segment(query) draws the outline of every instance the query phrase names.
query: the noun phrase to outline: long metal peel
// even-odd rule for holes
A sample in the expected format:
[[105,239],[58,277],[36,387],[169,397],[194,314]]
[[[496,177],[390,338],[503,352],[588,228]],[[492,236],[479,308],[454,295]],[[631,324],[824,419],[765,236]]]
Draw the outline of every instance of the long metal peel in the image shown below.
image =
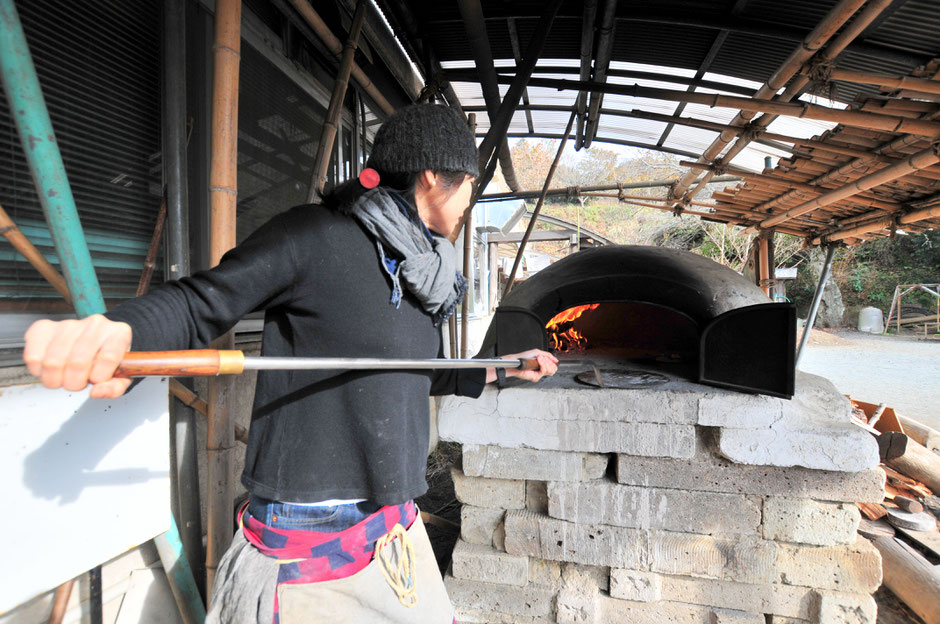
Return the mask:
[[169,376],[212,376],[228,374],[239,374],[248,370],[411,370],[500,368],[530,370],[536,370],[540,367],[536,358],[510,359],[409,359],[322,357],[246,357],[241,350],[199,350],[144,352],[127,352],[116,371],[114,377]]

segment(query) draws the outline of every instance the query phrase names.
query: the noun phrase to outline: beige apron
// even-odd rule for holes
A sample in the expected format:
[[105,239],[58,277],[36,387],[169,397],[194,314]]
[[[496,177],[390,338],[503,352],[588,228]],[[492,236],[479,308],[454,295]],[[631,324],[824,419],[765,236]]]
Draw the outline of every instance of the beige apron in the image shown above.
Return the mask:
[[376,546],[376,555],[366,568],[349,577],[335,580],[301,584],[281,584],[277,586],[279,624],[308,624],[315,622],[368,624],[453,624],[454,610],[447,595],[424,525],[419,514],[407,532],[397,526],[399,534],[390,533],[390,543],[384,543],[382,538]]

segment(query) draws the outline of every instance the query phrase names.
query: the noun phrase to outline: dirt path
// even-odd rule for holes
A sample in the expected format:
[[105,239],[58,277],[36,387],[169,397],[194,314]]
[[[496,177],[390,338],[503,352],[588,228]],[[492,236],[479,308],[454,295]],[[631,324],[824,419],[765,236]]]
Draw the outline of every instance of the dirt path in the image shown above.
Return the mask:
[[829,378],[840,391],[862,401],[873,403],[885,403],[904,414],[940,431],[940,341],[875,335],[849,331],[821,337],[818,344],[813,344],[815,336],[811,336],[800,364],[800,370]]

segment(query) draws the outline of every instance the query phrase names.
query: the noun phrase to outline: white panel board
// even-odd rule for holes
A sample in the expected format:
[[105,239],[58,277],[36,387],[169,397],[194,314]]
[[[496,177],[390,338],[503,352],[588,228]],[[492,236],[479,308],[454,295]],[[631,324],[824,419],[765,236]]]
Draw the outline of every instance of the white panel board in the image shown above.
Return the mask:
[[0,590],[0,614],[169,529],[170,516],[168,391],[166,379],[148,378],[123,397],[114,400],[88,399],[88,393],[45,389],[38,383],[0,388],[0,490],[5,509],[0,515],[0,560],[4,568]]

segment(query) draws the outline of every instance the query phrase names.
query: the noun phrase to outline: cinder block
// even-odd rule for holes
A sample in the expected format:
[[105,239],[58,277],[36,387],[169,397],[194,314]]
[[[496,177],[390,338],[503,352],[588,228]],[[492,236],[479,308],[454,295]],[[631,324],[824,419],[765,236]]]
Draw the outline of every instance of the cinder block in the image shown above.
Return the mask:
[[837,593],[820,592],[819,611],[819,624],[875,624],[877,620],[877,606],[873,597],[869,595],[854,595]]
[[546,560],[533,557],[528,557],[529,566],[528,573],[529,584],[530,583],[547,587],[558,588],[562,587],[562,564],[559,562]]
[[600,478],[605,474],[609,456],[597,454],[539,450],[526,448],[505,448],[498,446],[468,444],[463,446],[463,471],[465,475],[507,479],[526,479],[546,481],[582,481]]
[[458,608],[456,611],[456,618],[457,624],[555,624],[555,620],[554,616],[548,616],[540,617],[513,615],[476,609]]
[[845,502],[882,502],[884,495],[885,473],[877,468],[853,473],[813,470],[800,467],[781,468],[777,467],[740,465],[719,457],[706,457],[693,460],[657,459],[619,455],[617,459],[617,480],[622,484],[690,490],[775,496]]
[[757,500],[734,494],[696,492],[672,489],[620,485],[606,481],[598,480],[592,482],[574,483],[550,482],[548,490],[548,515],[573,522],[710,534],[756,534],[761,520],[761,509]]
[[719,434],[719,448],[722,455],[737,463],[765,466],[803,466],[811,469],[850,472],[856,472],[876,467],[879,463],[878,445],[869,433],[849,422],[820,424],[816,427],[794,428],[784,420],[764,429],[722,428]]
[[554,613],[554,602],[555,590],[534,585],[521,587],[459,579],[448,573],[444,578],[445,586],[452,603],[458,610],[467,609],[487,611],[516,616],[533,617],[552,617]]
[[[735,613],[728,610],[722,610],[683,603],[666,601],[652,602],[638,602],[622,600],[602,595],[598,598],[596,612],[596,621],[606,624],[710,624],[730,622],[733,615],[745,619],[732,620],[737,624],[764,624],[764,616],[756,616],[739,612]],[[721,617],[725,619],[715,619]]]
[[461,539],[468,543],[489,546],[494,544],[494,534],[503,521],[505,511],[501,509],[492,509],[467,505],[463,505],[461,511]]
[[526,586],[528,579],[528,558],[524,556],[512,555],[498,551],[491,547],[468,543],[458,540],[455,546],[452,556],[452,573],[455,578],[467,580],[518,586]]
[[564,587],[587,589],[593,591],[598,589],[606,591],[609,589],[610,568],[606,566],[598,566],[570,563],[565,563],[562,567],[562,576]]
[[817,547],[780,544],[777,550],[777,566],[780,582],[787,584],[822,589],[834,590],[847,593],[861,593],[872,594],[882,583],[881,555],[869,541],[859,537],[853,544],[844,546],[825,546]]
[[782,417],[782,399],[759,395],[751,395],[740,393],[719,392],[706,394],[698,400],[698,417],[697,424],[704,426],[723,427],[754,428],[770,426]]
[[641,569],[645,567],[648,550],[648,537],[645,531],[616,527],[574,524],[530,512],[510,511],[506,517],[506,552],[551,560],[622,568]]
[[672,424],[694,424],[697,419],[697,404],[702,386],[680,381],[656,388],[631,390],[629,401],[625,401],[623,391],[616,389],[593,389],[589,391],[572,392],[570,388],[550,387],[561,380],[557,378],[543,380],[538,387],[520,386],[500,389],[488,385],[479,398],[448,396],[443,398],[439,411],[440,425],[446,429],[455,420],[476,421],[498,412],[501,417],[526,417],[546,421],[575,420],[580,421],[638,422]]
[[712,612],[712,624],[766,624],[766,619],[762,614],[758,614],[738,611],[734,611],[726,609],[714,609]]
[[[612,569],[610,576],[610,595],[615,598],[638,602],[655,602],[660,600],[662,596],[662,589],[661,575],[654,573],[634,570]],[[680,593],[671,595],[685,599],[684,595]],[[691,600],[689,602],[697,602]]]
[[597,596],[596,588],[593,592],[580,591],[575,589],[564,588],[557,593],[556,600],[556,621],[560,624],[592,624],[596,621],[595,617]]
[[773,583],[776,577],[776,568],[775,564],[777,543],[745,536],[730,538],[722,538],[673,532],[651,531],[650,536],[650,571],[687,576],[695,576],[748,583]]
[[543,481],[535,481],[527,480],[525,483],[525,508],[530,511],[543,514],[548,513],[548,504],[547,483]]
[[521,480],[492,479],[477,477],[467,477],[458,468],[452,468],[451,473],[457,498],[461,503],[482,507],[505,509],[525,509],[525,482]]
[[688,603],[735,610],[742,612],[779,615],[810,620],[815,618],[818,608],[818,601],[816,591],[810,588],[765,583],[761,584],[751,584],[681,576],[660,576],[662,595],[676,598]]
[[860,518],[860,513],[856,505],[849,503],[831,503],[800,499],[771,497],[764,501],[763,509],[762,530],[764,538],[778,541],[823,546],[842,544],[849,544],[855,541]]
[[544,420],[532,417],[508,417],[501,414],[492,413],[470,419],[441,417],[439,428],[441,439],[459,442],[463,444],[496,445],[509,448],[526,447],[534,449],[599,453],[622,453],[641,456],[687,458],[692,457],[695,449],[694,425],[578,420],[560,420],[548,423]]

